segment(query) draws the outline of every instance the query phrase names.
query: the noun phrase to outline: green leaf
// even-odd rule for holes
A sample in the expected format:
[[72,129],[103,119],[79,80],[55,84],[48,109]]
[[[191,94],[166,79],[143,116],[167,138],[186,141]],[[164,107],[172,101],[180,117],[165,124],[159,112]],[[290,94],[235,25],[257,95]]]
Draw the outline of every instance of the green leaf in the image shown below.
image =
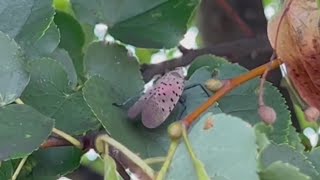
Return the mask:
[[128,56],[127,50],[123,46],[115,44],[111,45],[105,45],[100,42],[93,42],[88,48],[85,57],[84,63],[86,75],[88,78],[95,75],[99,75],[109,82],[116,91],[124,98],[120,100],[119,104],[124,101],[128,98],[132,96],[136,95],[143,90],[143,84],[142,77],[139,68],[138,64],[135,58]]
[[12,162],[10,161],[4,161],[6,162],[2,162],[0,168],[0,179],[7,180],[7,179],[11,179],[12,176],[15,170],[15,168]]
[[[156,156],[162,156],[166,154],[166,150],[169,145],[169,140],[167,136],[166,126],[171,122],[169,120],[159,128],[150,130],[142,126],[141,122],[133,122],[128,120],[126,110],[112,105],[114,103],[120,103],[124,101],[125,94],[121,94],[119,91],[114,88],[114,85],[100,77],[94,76],[84,84],[83,93],[86,101],[89,105],[96,116],[101,122],[105,128],[111,135],[115,139],[126,146],[132,151],[139,154],[140,156],[144,158]],[[130,88],[127,89],[127,94],[131,93],[136,89]],[[119,81],[119,85],[128,86],[123,82]],[[117,74],[113,74],[114,77],[118,77]]]
[[110,34],[120,41],[139,47],[152,48],[168,48],[176,46],[183,36],[187,29],[187,24],[191,15],[192,15],[194,9],[199,2],[195,0],[136,0],[117,1],[111,0],[97,0],[93,3],[85,0],[71,0],[76,15],[82,23],[87,23],[93,26],[94,24],[102,22],[107,24],[110,29]]
[[29,77],[28,73],[24,69],[25,64],[23,63],[24,59],[20,49],[13,39],[11,39],[0,31],[0,88],[0,107],[9,104],[19,98],[29,81]]
[[53,120],[43,115],[36,111],[32,108],[26,105],[18,105],[14,104],[0,108],[0,139],[1,143],[0,148],[0,160],[14,159],[23,157],[29,154],[38,148],[50,134],[52,130],[54,124]]
[[271,143],[269,139],[270,132],[271,134],[273,129],[272,127],[265,124],[261,122],[261,123],[256,124],[254,127],[257,141],[255,142],[257,143],[259,152],[269,145]]
[[[189,134],[189,138],[196,154],[199,160],[202,161],[209,176],[213,179],[240,179],[238,178],[249,180],[258,180],[257,170],[255,137],[253,129],[249,124],[236,117],[234,117],[223,114],[212,115],[212,113],[207,113],[192,128]],[[186,148],[183,144],[180,144],[175,154],[167,179],[197,179],[196,174]],[[213,125],[213,128],[205,128],[207,121],[212,121]]]
[[36,165],[32,168],[32,172],[22,179],[39,180],[55,180],[64,175],[74,170],[79,167],[82,151],[74,147],[56,147],[54,148],[46,149],[42,149],[35,152],[28,158],[28,161],[32,161],[32,163]]
[[284,163],[280,161],[278,161],[273,163],[260,173],[260,176],[261,180],[281,180],[285,179],[296,180],[308,180],[312,179],[310,177],[306,175],[301,173],[298,168],[295,167],[287,163]]
[[108,156],[104,158],[104,167],[105,165],[104,179],[107,180],[111,179],[114,180],[119,180],[121,179],[117,173],[116,166],[114,159],[109,156]]
[[29,62],[29,67],[31,74],[31,79],[29,84],[23,93],[21,98],[25,103],[30,105],[45,115],[46,115],[55,119],[57,128],[73,135],[81,134],[89,130],[97,127],[98,122],[84,100],[81,92],[73,91],[71,87],[66,73],[61,65],[57,61],[50,59],[40,59]]
[[189,78],[193,75],[196,70],[202,67],[207,67],[210,69],[218,69],[222,64],[229,63],[227,60],[221,57],[216,56],[209,54],[211,55],[205,55],[199,56],[193,60],[193,61],[188,69],[187,76]]
[[[258,114],[258,90],[260,81],[256,78],[242,85],[231,92],[225,96],[218,102],[218,106],[222,112],[238,117],[248,122],[252,125],[254,125],[261,122],[260,116]],[[284,143],[288,142],[289,128],[291,124],[290,117],[290,113],[288,110],[284,99],[279,91],[269,83],[265,83],[264,96],[265,104],[269,106],[273,107],[277,114],[277,119],[273,127],[273,131],[270,135],[270,140],[271,140],[277,143]],[[247,72],[247,70],[239,65],[228,63],[227,61],[220,58],[216,58],[212,56],[207,55],[205,56],[201,56],[191,65],[189,73],[195,72],[196,69],[204,66],[208,68],[209,72],[206,76],[199,77],[198,83],[203,83],[212,77],[216,79],[223,80],[231,79],[240,75]]]
[[[11,179],[19,164],[21,160],[22,159],[14,159],[12,160],[4,161],[3,164],[4,165],[0,167],[0,177],[1,179],[5,179],[7,180]],[[23,179],[20,177],[24,177],[27,175],[31,172],[33,167],[35,166],[33,162],[31,161],[26,161],[23,166],[19,174],[18,179],[18,180]],[[25,180],[24,178],[23,180]]]
[[1,5],[0,14],[1,14],[0,19],[0,31],[7,33],[10,37],[16,37],[17,35],[21,30],[21,29],[26,22],[31,13],[31,10],[34,3],[33,0],[25,0],[15,1],[7,0],[3,0],[1,1]]
[[[59,42],[59,35],[55,25],[54,26],[53,20],[54,10],[52,6],[52,0],[35,0],[31,1],[28,1],[28,5],[21,7],[25,11],[25,16],[23,17],[24,21],[20,25],[19,33],[12,37],[18,42],[25,51],[28,56],[32,57],[32,58],[50,54],[57,46]],[[14,19],[11,20],[11,17],[17,17],[16,13],[11,13],[7,15],[10,17],[5,20],[11,23],[11,26],[16,26]],[[17,11],[21,11],[20,9],[16,9],[16,7],[12,7]]]
[[61,11],[71,14],[73,14],[72,8],[69,0],[53,0],[53,5],[55,9]]
[[59,43],[60,36],[59,31],[57,27],[54,23],[53,21],[52,21],[49,26],[43,33],[43,35],[36,40],[35,39],[32,45],[31,43],[28,47],[28,42],[25,44],[24,43],[26,42],[20,42],[18,43],[22,43],[23,46],[25,46],[24,49],[27,55],[31,58],[36,58],[45,56],[49,56],[57,47]]
[[83,56],[82,49],[84,45],[85,39],[85,35],[79,22],[70,15],[64,12],[58,11],[56,11],[56,13],[54,17],[54,21],[57,25],[61,35],[61,39],[59,45],[59,47],[65,49],[70,55],[78,75],[81,77],[83,76]]
[[135,53],[139,60],[139,63],[142,64],[150,64],[151,60],[153,54],[157,53],[159,51],[156,49],[150,49],[140,48],[136,48]]
[[64,68],[64,69],[68,75],[68,78],[70,82],[70,86],[74,89],[77,84],[77,74],[71,58],[69,55],[69,53],[63,49],[58,48],[49,56],[54,59],[58,61]]
[[319,179],[319,174],[315,169],[312,164],[307,158],[305,155],[299,152],[289,145],[283,144],[279,145],[271,144],[265,148],[261,153],[259,159],[260,157],[260,161],[262,169],[264,170],[273,163],[277,161],[281,161],[284,163],[288,163],[300,169],[300,172],[305,174],[313,179]]
[[302,143],[300,138],[299,133],[297,133],[295,128],[292,126],[289,127],[288,143],[290,146],[294,147],[297,151],[302,152],[304,151],[305,147]]
[[320,163],[319,159],[320,155],[320,147],[316,147],[315,149],[311,150],[312,151],[304,154],[308,157],[308,160],[312,162],[312,164],[320,175]]

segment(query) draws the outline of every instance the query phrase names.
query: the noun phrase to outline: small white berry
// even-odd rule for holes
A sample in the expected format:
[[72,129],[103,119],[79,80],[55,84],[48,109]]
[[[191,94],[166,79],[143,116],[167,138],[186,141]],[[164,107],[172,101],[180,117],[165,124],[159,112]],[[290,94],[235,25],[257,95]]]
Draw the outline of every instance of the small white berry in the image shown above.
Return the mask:
[[309,127],[307,129],[306,127],[303,131],[303,134],[309,139],[310,143],[313,148],[317,146],[316,145],[318,144],[319,137],[318,133],[316,133],[314,129]]
[[106,24],[100,23],[98,24],[96,24],[94,30],[94,32],[95,36],[100,40],[98,41],[103,41],[107,33],[108,27]]
[[96,160],[99,156],[98,152],[97,154],[95,150],[91,148],[86,154],[85,154],[87,158],[91,161],[92,161]]

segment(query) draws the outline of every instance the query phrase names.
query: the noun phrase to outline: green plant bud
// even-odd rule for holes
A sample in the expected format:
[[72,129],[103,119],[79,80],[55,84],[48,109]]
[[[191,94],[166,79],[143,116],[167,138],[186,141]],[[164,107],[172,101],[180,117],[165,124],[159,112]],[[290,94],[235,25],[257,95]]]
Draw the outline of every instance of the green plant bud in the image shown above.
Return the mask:
[[178,139],[182,137],[182,133],[183,129],[181,128],[183,128],[181,122],[176,122],[172,123],[168,128],[168,132],[169,136],[172,140],[174,140]]

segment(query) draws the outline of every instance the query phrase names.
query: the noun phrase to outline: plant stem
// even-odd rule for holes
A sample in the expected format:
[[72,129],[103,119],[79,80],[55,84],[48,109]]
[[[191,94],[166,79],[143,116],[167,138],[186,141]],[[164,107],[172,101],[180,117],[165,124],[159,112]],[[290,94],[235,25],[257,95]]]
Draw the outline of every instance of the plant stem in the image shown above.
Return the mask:
[[156,180],[161,180],[165,179],[165,177],[169,168],[174,155],[178,146],[180,141],[178,140],[172,140],[169,148],[168,154],[165,161],[158,174],[156,178]]
[[15,100],[15,103],[20,104],[24,104],[22,100],[19,98]]
[[210,180],[210,178],[206,171],[202,162],[198,159],[197,158],[192,148],[190,141],[189,141],[187,133],[186,128],[183,128],[182,134],[183,136],[184,141],[190,155],[194,166],[197,174],[198,180]]
[[25,156],[19,163],[19,164],[13,175],[11,179],[14,180],[16,180],[20,172],[28,157],[29,156]]
[[[139,166],[152,180],[154,176],[154,172],[153,169],[149,166],[138,156],[123,145],[107,135],[102,135],[97,138],[97,142],[102,141],[103,141],[106,143],[107,143],[120,151],[126,156],[134,163],[138,166]],[[100,143],[95,143],[98,144]]]
[[271,70],[279,67],[281,63],[280,59],[276,59],[271,62],[267,63],[252,70],[240,76],[236,77],[228,82],[204,103],[194,111],[186,117],[182,121],[186,128],[190,128],[191,124],[196,121],[199,116],[203,113],[215,103],[228,93],[237,87],[246,82],[263,74],[267,68],[271,68],[268,70]]
[[116,180],[118,179],[118,175],[117,175],[115,166],[116,166],[114,161],[109,155],[109,146],[107,142],[105,142],[104,145],[104,152],[103,156],[104,164],[104,180],[112,179]]
[[255,34],[251,28],[242,20],[238,14],[230,5],[226,0],[216,0],[216,2],[225,12],[229,17],[231,19],[236,22],[239,26],[239,29],[248,37],[254,37],[255,35]]
[[144,159],[144,162],[148,164],[148,165],[153,164],[161,163],[165,162],[166,158],[167,157],[154,157],[150,158]]
[[80,149],[84,148],[83,147],[83,146],[80,141],[79,141],[75,138],[68,134],[58,129],[54,128],[53,127],[52,132],[58,135],[68,141],[76,147]]

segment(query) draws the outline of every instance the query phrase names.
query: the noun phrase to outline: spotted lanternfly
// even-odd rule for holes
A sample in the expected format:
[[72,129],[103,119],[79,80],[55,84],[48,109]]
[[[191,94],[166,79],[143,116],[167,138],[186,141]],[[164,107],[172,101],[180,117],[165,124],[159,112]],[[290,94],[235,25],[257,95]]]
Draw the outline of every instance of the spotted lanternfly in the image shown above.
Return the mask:
[[152,88],[151,88],[143,95],[139,99],[133,106],[129,108],[128,113],[128,117],[132,119],[136,118],[141,112],[142,124],[148,128],[155,128],[162,124],[167,118],[176,105],[182,94],[184,88],[185,82],[183,74],[183,68],[178,68],[174,70],[167,73],[156,81]]

